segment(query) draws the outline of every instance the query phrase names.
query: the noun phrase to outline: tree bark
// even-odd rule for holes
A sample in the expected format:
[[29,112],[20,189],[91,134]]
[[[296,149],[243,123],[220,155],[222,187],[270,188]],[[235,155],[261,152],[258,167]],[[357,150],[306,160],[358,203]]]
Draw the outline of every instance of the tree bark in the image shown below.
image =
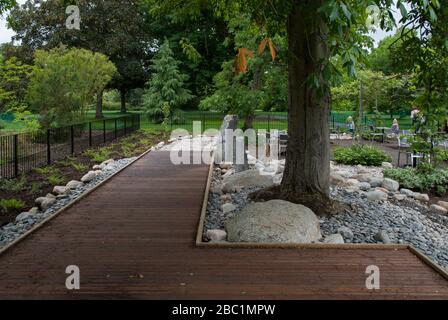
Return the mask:
[[[324,0],[309,0],[296,2],[296,6],[288,18],[289,56],[289,85],[288,144],[285,169],[281,185],[261,192],[252,196],[255,200],[259,199],[268,200],[277,198],[305,205],[314,211],[318,215],[325,215],[341,209],[329,198],[330,152],[329,111],[330,107],[330,91],[326,81],[321,75],[322,62],[326,63],[329,59],[329,51],[324,39],[326,38],[326,26],[319,16],[317,10],[322,4]],[[318,76],[319,90],[308,81],[312,75]]]
[[103,112],[102,114],[103,104],[103,91],[102,91],[97,94],[96,109],[96,119],[100,119],[103,118]]
[[126,90],[122,89],[121,91],[120,89],[121,103],[121,107],[120,111],[121,113],[125,113],[127,112],[126,107]]

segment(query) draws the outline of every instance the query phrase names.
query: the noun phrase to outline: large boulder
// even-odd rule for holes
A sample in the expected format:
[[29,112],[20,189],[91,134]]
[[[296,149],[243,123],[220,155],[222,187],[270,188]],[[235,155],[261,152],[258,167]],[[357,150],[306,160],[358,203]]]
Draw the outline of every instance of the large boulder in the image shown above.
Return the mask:
[[321,237],[319,220],[315,214],[308,208],[302,205],[296,204],[281,200],[271,200],[271,201],[260,203],[252,203],[248,205],[237,215],[228,222],[226,227],[228,235],[227,240],[231,242],[277,243],[308,243],[317,242]]
[[260,175],[259,170],[247,170],[227,177],[223,180],[223,184],[222,188],[223,192],[228,193],[234,192],[237,186],[244,187],[254,186],[261,187],[269,187],[274,185],[273,176],[271,175]]
[[66,184],[66,187],[70,189],[76,189],[82,186],[84,184],[81,182],[76,180],[72,180]]

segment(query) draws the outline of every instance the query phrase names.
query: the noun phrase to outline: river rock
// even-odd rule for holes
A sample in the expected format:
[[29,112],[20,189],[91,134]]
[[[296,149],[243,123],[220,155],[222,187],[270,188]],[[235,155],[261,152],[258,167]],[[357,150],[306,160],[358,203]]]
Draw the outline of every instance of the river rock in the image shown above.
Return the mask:
[[407,197],[414,198],[415,194],[412,190],[402,188],[401,190],[400,188],[400,193],[406,195]]
[[15,219],[17,222],[28,219],[29,218],[33,215],[32,214],[28,212],[23,212],[18,215],[17,215]]
[[392,163],[388,162],[382,162],[382,168],[393,168],[393,167]]
[[447,214],[448,212],[448,210],[445,208],[441,206],[433,204],[433,205],[430,206],[430,209],[438,213],[445,214]]
[[373,177],[372,177],[369,182],[371,186],[371,187],[375,188],[377,187],[381,187],[384,179],[383,178]]
[[382,187],[390,191],[395,192],[399,190],[399,183],[397,181],[387,178],[386,178],[383,180]]
[[360,182],[358,186],[360,190],[365,191],[367,191],[371,189],[371,185],[367,182]]
[[448,210],[448,202],[442,201],[438,201],[437,204],[438,205],[441,207],[446,208],[444,209]]
[[66,187],[70,189],[77,189],[77,188],[82,186],[84,184],[81,182],[76,180],[72,180],[66,184]]
[[354,236],[353,231],[349,228],[345,226],[343,226],[338,229],[338,233],[341,234],[345,241],[350,242],[353,240]]
[[65,186],[55,186],[53,189],[53,193],[57,195],[65,195],[69,193],[70,192],[70,188],[69,188]]
[[366,194],[367,199],[371,201],[377,201],[375,202],[383,201],[387,201],[388,197],[388,194],[381,191],[375,190],[376,191],[371,191],[367,193]]
[[211,230],[207,230],[206,235],[207,239],[208,239],[211,241],[222,241],[226,240],[227,236],[227,235],[226,231],[222,230],[215,229]]
[[375,240],[383,242],[384,244],[388,244],[392,242],[391,241],[386,231],[382,230],[377,233],[376,232],[375,237],[374,235]]
[[81,182],[86,183],[87,183],[93,180],[97,175],[97,171],[89,171],[88,173],[84,175],[81,179]]
[[343,244],[345,243],[343,238],[341,234],[337,233],[339,234],[333,234],[328,236],[324,238],[323,243],[332,244]]
[[242,172],[236,173],[223,179],[223,184],[222,188],[223,192],[228,193],[234,192],[237,186],[244,187],[254,186],[259,187],[269,187],[274,184],[272,175],[260,175],[258,170],[247,170]]
[[414,195],[414,199],[415,199],[422,202],[429,202],[429,196],[426,194],[417,193]]
[[250,203],[237,215],[228,222],[226,227],[228,235],[228,241],[233,242],[277,243],[306,243],[317,242],[321,237],[319,221],[316,215],[308,208],[302,205],[296,204],[281,200],[271,200],[271,201],[260,203]]

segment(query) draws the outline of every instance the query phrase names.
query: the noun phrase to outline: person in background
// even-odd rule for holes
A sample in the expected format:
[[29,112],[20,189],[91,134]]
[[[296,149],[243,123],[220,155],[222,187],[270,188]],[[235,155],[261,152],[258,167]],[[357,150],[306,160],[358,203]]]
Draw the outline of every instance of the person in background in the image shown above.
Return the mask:
[[415,125],[417,123],[418,119],[419,110],[417,110],[419,109],[415,106],[412,107],[411,116],[412,124]]
[[394,119],[393,122],[391,129],[392,134],[397,135],[398,135],[400,130],[399,128],[399,124],[397,119]]
[[353,135],[355,130],[355,124],[353,120],[352,116],[349,116],[346,121],[347,123],[347,127],[349,132]]

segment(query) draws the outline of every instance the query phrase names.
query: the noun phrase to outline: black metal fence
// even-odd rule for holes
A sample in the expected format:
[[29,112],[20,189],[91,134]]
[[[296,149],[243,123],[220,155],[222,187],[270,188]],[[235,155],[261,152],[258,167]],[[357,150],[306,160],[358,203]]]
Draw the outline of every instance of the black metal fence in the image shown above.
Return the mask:
[[4,178],[8,179],[18,177],[20,174],[28,172],[35,168],[51,164],[54,161],[62,160],[66,157],[83,151],[91,147],[100,145],[140,129],[140,114],[133,114],[126,116],[98,120],[52,129],[21,133],[12,135],[0,136],[0,178]]

